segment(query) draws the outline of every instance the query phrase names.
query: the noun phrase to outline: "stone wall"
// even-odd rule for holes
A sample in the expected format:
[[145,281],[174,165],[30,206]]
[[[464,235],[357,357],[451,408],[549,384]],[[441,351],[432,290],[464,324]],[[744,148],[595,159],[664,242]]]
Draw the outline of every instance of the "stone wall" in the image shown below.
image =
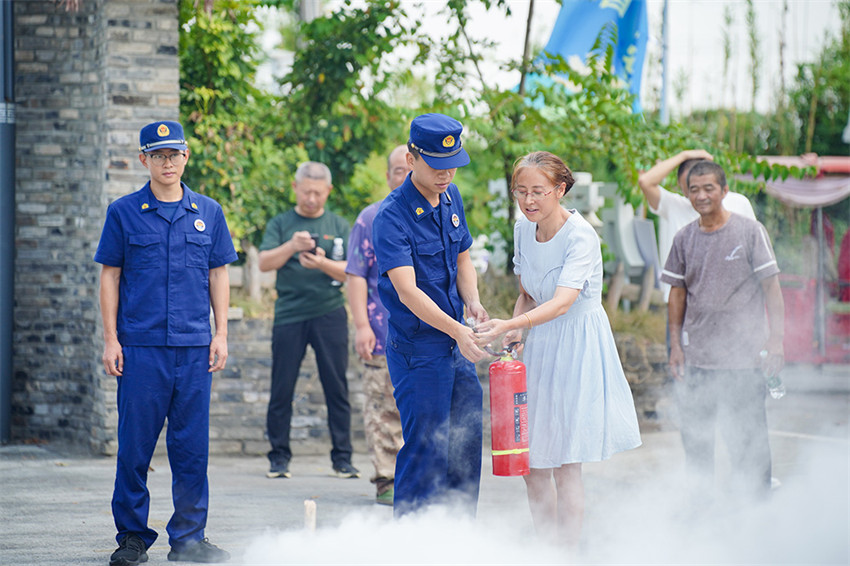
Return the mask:
[[[244,454],[256,455],[268,453],[269,445],[265,435],[267,406],[270,386],[272,321],[265,319],[242,320],[229,320],[229,355],[227,369],[214,374],[212,389],[210,447],[213,453]],[[292,450],[297,453],[330,452],[331,444],[327,423],[327,411],[312,349],[308,347],[301,369],[295,391],[291,436]],[[352,409],[352,441],[357,452],[366,452],[362,413],[364,399],[362,391],[361,365],[352,352],[347,374],[349,385],[349,399]],[[349,343],[353,344],[353,331]]]
[[67,12],[52,0],[27,0],[14,3],[16,131],[16,239],[14,356],[12,436],[15,441],[59,441],[98,452],[114,452],[116,417],[114,403],[115,381],[105,375],[99,362],[102,346],[97,295],[99,268],[92,260],[109,200],[134,190],[146,181],[145,171],[136,158],[139,128],[154,119],[177,119],[179,106],[177,5],[175,0],[84,0],[80,12]]
[[[271,355],[271,321],[263,319],[243,320],[238,318],[229,322],[229,356],[227,369],[214,375],[211,409],[211,451],[217,453],[258,455],[270,450],[265,435],[265,417],[269,394]],[[671,427],[671,403],[667,386],[666,353],[664,344],[653,344],[631,336],[617,336],[617,343],[624,369],[634,395],[642,431],[658,430]],[[296,388],[292,431],[291,435],[293,451],[297,453],[329,453],[331,445],[327,425],[327,413],[312,351],[308,348]],[[362,411],[364,398],[362,390],[361,365],[352,352],[349,366],[348,377],[352,410],[352,434],[355,450],[365,452]],[[478,370],[485,392],[485,426],[488,418],[487,361],[478,364]],[[159,450],[165,449],[161,441]]]

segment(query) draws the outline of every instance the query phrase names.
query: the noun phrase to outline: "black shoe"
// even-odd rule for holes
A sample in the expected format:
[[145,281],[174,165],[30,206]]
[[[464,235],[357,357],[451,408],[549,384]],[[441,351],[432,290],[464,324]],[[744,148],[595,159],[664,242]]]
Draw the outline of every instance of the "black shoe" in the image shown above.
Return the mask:
[[334,471],[337,477],[342,478],[359,478],[360,476],[359,470],[358,470],[349,463],[347,462],[342,462],[333,466]]
[[214,545],[206,538],[188,546],[179,551],[173,548],[169,552],[167,557],[169,561],[178,561],[204,563],[217,563],[224,562],[230,559],[230,554]]
[[128,534],[121,539],[119,546],[112,554],[110,560],[110,566],[134,566],[148,561],[148,556],[146,553],[146,546],[141,537],[135,534]]
[[291,476],[288,466],[288,461],[281,461],[275,462],[273,461],[270,466],[269,472],[265,475],[269,478],[280,478],[278,477],[290,478]]

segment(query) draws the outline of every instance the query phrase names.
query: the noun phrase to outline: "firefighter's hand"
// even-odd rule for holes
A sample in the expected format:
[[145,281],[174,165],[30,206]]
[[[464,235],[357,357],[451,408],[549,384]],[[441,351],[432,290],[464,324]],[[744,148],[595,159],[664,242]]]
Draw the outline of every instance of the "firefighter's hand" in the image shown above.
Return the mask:
[[474,301],[466,305],[468,317],[474,319],[474,323],[469,326],[475,326],[489,320],[489,315],[479,301]]
[[211,341],[209,355],[209,371],[214,372],[219,371],[225,368],[226,362],[228,355],[228,351],[226,338],[221,336],[215,335]]
[[121,376],[123,372],[123,353],[121,345],[116,338],[105,341],[104,352],[102,358],[103,365],[107,374],[113,376]]
[[458,324],[459,329],[454,337],[461,353],[465,358],[474,363],[478,362],[486,356],[486,353],[477,345],[474,331],[467,326]]

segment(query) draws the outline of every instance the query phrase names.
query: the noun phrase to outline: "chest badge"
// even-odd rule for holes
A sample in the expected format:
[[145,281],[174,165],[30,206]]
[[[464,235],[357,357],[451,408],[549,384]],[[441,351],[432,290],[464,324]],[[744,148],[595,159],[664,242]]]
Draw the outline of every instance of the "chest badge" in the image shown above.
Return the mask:
[[417,207],[415,211],[415,212],[417,216],[421,215],[424,211],[421,207]]
[[457,214],[453,214],[451,218],[451,221],[454,227],[458,227],[459,225],[459,218]]
[[194,221],[194,227],[197,231],[201,232],[205,231],[206,226],[205,225],[204,221],[199,218]]

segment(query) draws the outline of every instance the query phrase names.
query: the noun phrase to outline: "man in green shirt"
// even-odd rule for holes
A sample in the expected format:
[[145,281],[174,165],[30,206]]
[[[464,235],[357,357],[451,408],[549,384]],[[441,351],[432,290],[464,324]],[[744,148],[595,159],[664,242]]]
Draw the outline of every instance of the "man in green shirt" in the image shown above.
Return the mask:
[[307,162],[297,168],[293,185],[296,201],[294,209],[275,216],[266,227],[259,255],[259,266],[262,271],[277,270],[275,316],[272,341],[272,364],[270,397],[267,415],[267,433],[271,445],[269,478],[290,477],[289,464],[292,455],[289,440],[294,390],[307,343],[315,350],[317,366],[328,409],[328,421],[332,443],[331,457],[334,471],[339,477],[350,478],[359,477],[359,471],[351,465],[350,410],[346,372],[348,360],[348,327],[341,282],[345,280],[345,241],[349,232],[349,224],[343,219],[324,208],[332,187],[330,170],[323,163]]

